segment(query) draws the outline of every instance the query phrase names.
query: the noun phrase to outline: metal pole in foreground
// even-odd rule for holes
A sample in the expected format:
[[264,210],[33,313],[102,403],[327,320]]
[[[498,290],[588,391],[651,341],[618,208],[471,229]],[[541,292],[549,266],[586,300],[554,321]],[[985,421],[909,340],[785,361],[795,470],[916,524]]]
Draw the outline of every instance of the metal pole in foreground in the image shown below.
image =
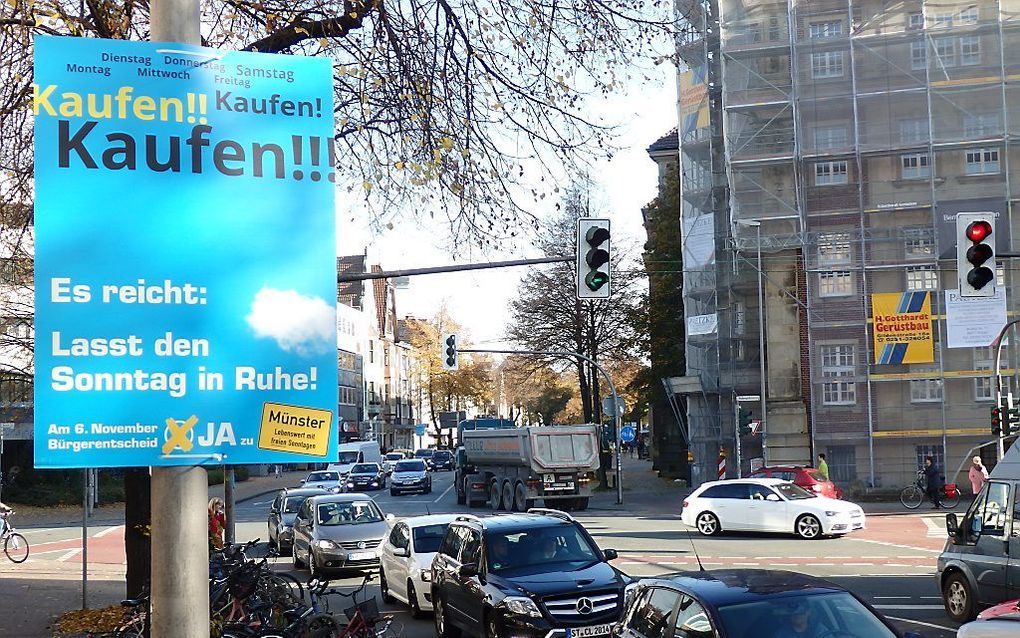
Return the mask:
[[224,465],[224,502],[225,530],[224,541],[229,544],[235,543],[235,502],[234,485],[235,475],[234,466],[230,465]]
[[767,465],[769,460],[767,449],[767,416],[765,338],[765,310],[761,242],[761,227],[760,223],[756,226],[757,236],[757,257],[759,312],[759,348],[760,370],[760,414],[763,463]]
[[82,529],[82,610],[88,609],[87,600],[87,575],[88,553],[88,511],[90,491],[90,485],[91,469],[83,469],[83,506]]
[[[200,466],[186,467],[153,467],[151,480],[152,522],[151,543],[153,549],[151,561],[151,638],[204,638],[209,636],[208,527],[206,510],[208,498],[208,480],[206,470]],[[151,40],[200,45],[200,5],[198,0],[152,0],[150,10]]]

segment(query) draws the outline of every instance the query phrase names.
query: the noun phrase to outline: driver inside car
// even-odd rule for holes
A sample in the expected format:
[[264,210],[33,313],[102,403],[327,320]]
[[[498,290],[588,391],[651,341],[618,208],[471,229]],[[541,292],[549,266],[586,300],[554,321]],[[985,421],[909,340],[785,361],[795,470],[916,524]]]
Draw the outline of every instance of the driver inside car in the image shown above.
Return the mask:
[[769,634],[769,638],[820,638],[832,635],[831,631],[820,622],[813,621],[811,607],[803,602],[796,602],[781,609],[780,624]]

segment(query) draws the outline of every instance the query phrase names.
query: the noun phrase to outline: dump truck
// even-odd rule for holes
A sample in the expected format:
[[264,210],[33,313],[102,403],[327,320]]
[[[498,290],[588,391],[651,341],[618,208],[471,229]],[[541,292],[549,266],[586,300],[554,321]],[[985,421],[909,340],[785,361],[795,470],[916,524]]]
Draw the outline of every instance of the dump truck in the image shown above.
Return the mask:
[[455,479],[458,503],[476,507],[487,505],[495,510],[527,511],[541,499],[545,507],[567,510],[582,510],[587,508],[599,465],[599,440],[596,425],[513,427],[512,421],[501,424],[485,424],[489,427],[459,427],[459,441]]

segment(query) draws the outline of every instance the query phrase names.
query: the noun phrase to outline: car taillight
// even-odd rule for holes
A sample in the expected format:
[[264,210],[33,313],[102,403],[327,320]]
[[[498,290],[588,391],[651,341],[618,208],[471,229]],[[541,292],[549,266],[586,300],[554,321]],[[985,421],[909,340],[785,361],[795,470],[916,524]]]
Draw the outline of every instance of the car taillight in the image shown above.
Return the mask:
[[484,485],[486,484],[479,482],[475,483],[472,483],[471,486],[472,489],[482,489],[486,486]]
[[682,504],[682,508],[686,509],[689,505],[689,502],[686,500],[684,500]]

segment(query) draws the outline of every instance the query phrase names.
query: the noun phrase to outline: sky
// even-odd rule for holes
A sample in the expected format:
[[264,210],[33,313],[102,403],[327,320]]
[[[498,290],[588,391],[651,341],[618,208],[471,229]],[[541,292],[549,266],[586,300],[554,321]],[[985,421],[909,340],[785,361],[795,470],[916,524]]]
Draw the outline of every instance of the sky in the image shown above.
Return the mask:
[[[662,81],[651,85],[634,86],[627,93],[614,96],[591,108],[590,112],[605,116],[608,122],[621,124],[621,134],[616,144],[621,149],[611,160],[598,162],[590,175],[600,189],[612,224],[614,252],[625,245],[638,252],[645,239],[640,209],[656,196],[657,168],[646,152],[647,147],[677,125],[676,69],[664,63],[659,68]],[[397,291],[396,307],[399,316],[431,317],[444,304],[455,320],[463,326],[470,341],[477,346],[503,346],[510,299],[516,294],[519,280],[527,272],[524,266],[458,273],[426,275],[411,277],[408,288]],[[454,264],[449,248],[447,229],[437,222],[434,227],[418,227],[412,222],[396,224],[392,230],[374,234],[364,213],[354,212],[338,200],[338,255],[361,254],[367,247],[370,264],[380,264],[385,271]],[[543,256],[534,251],[521,248],[515,254],[485,255],[476,251],[471,261],[505,260]]]

